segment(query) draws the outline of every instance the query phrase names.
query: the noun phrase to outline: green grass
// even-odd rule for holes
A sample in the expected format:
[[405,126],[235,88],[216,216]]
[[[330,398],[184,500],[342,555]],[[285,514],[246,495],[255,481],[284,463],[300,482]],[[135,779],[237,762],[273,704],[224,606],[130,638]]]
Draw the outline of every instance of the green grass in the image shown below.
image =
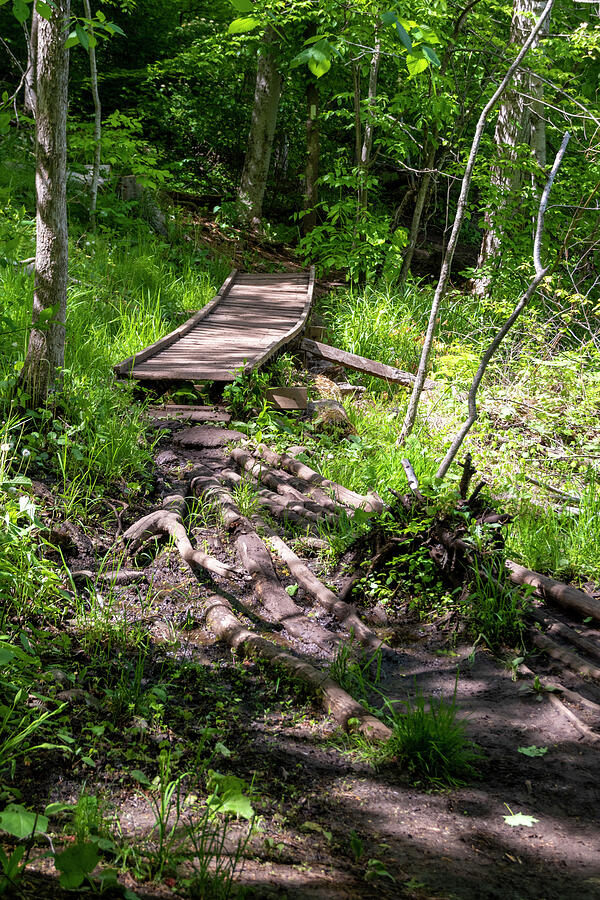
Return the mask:
[[395,760],[405,765],[413,778],[440,787],[444,786],[459,787],[475,776],[477,763],[483,756],[466,734],[465,723],[457,718],[456,687],[451,700],[426,698],[419,692],[412,701],[404,702],[402,711],[388,703],[388,722],[393,730],[392,736],[381,750],[383,760]]

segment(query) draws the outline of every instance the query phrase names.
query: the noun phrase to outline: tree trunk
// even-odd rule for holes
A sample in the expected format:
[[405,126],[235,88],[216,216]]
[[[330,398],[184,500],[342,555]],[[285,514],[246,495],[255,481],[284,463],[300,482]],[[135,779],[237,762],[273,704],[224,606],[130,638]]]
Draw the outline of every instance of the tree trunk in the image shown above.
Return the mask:
[[318,201],[318,185],[320,150],[320,134],[318,121],[319,101],[319,92],[317,84],[312,79],[308,82],[306,95],[308,111],[306,127],[307,153],[305,175],[304,215],[302,221],[302,232],[307,235],[316,225],[316,208]]
[[[403,259],[400,278],[401,282],[405,281],[410,271],[414,252],[416,248],[420,227],[423,211],[429,196],[432,175],[430,171],[426,171],[422,175],[418,191],[410,229],[408,244]],[[427,157],[425,167],[427,170],[432,169],[435,162],[435,149],[432,146]]]
[[[499,265],[504,228],[502,222],[511,199],[517,195],[521,186],[521,175],[517,165],[517,144],[530,142],[530,110],[527,101],[523,95],[531,93],[533,82],[529,74],[518,69],[514,77],[513,86],[506,92],[499,108],[494,137],[497,160],[491,171],[491,186],[497,197],[493,200],[494,212],[487,211],[484,218],[485,228],[478,259],[477,268],[484,270],[474,285],[474,292],[480,296],[485,294],[492,280],[490,269]],[[510,44],[519,47],[523,45],[531,29],[532,17],[538,19],[544,5],[543,0],[514,0],[510,39]],[[539,39],[548,30],[549,20],[549,16],[532,47],[537,46]],[[536,116],[533,124],[538,130],[537,140],[540,140],[538,124],[544,122]],[[537,80],[538,90],[542,84]]]
[[33,3],[32,10],[31,26],[27,44],[27,67],[25,75],[24,88],[24,110],[35,119],[36,115],[36,75],[37,53],[38,29],[38,14]]
[[262,51],[259,56],[253,109],[247,149],[238,195],[238,205],[241,219],[247,224],[258,225],[262,217],[262,207],[265,191],[276,124],[281,88],[281,76],[276,62],[277,38],[273,29],[268,27],[264,36]]
[[378,75],[381,53],[381,40],[376,30],[374,47],[370,67],[367,103],[368,107],[360,156],[360,174],[358,194],[358,201],[359,209],[366,210],[368,201],[366,179],[371,160],[374,130],[374,115],[376,104]]
[[[92,181],[90,191],[90,218],[92,229],[95,230],[96,222],[96,209],[101,157],[101,104],[99,94],[95,48],[92,40],[89,47],[91,86],[94,105],[94,155],[92,171]],[[89,0],[83,0],[84,9],[86,18],[90,20],[92,18]]]
[[55,0],[51,18],[47,20],[38,16],[36,151],[36,252],[32,326],[27,354],[21,376],[21,382],[29,394],[34,407],[45,403],[64,363],[68,246],[66,192],[66,131],[69,55],[65,47],[71,0]]

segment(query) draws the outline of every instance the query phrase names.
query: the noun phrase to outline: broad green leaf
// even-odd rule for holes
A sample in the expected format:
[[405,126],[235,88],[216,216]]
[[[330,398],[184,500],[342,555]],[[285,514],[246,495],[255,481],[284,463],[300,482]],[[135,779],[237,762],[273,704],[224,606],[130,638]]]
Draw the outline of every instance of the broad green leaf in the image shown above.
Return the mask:
[[512,827],[522,826],[533,827],[533,824],[539,821],[538,819],[530,815],[519,813],[516,814],[503,816],[505,823]]
[[106,16],[101,10],[97,10],[99,11],[96,11],[96,17],[99,22],[104,23],[106,20]]
[[292,585],[288,585],[285,589],[287,593],[288,593],[290,597],[294,597],[297,594],[298,590],[298,584],[294,584]]
[[318,78],[327,73],[331,67],[331,61],[325,52],[314,45],[309,51],[308,67],[313,74]]
[[79,39],[75,31],[72,31],[68,36],[65,45],[66,49],[69,49],[75,46],[79,43]]
[[121,36],[126,37],[126,33],[124,32],[122,28],[114,23],[107,23],[104,27],[105,31],[112,35],[117,34]]
[[11,648],[5,647],[0,647],[0,666],[6,665],[14,659],[16,654]]
[[45,834],[48,827],[48,819],[46,816],[37,814],[28,810],[20,804],[10,804],[0,815],[0,829],[19,839],[29,837],[34,833]]
[[130,776],[139,783],[148,787],[151,783],[150,781],[144,772],[138,769],[130,770]]
[[245,13],[251,12],[254,8],[253,3],[248,0],[228,0],[231,4],[238,12]]
[[89,51],[89,38],[87,33],[85,29],[78,23],[76,23],[75,28],[76,33],[79,41],[86,51]]
[[81,844],[75,844],[55,856],[55,866],[61,872],[60,881],[61,886],[70,889],[75,889],[82,884],[86,876],[93,871],[99,861],[99,853],[97,845],[91,842]]
[[29,15],[29,7],[27,3],[22,0],[14,0],[13,5],[13,13],[15,17],[16,17],[20,24],[22,24],[28,19]]
[[52,7],[47,3],[40,0],[36,3],[36,10],[40,16],[47,20],[50,20],[52,16]]
[[228,30],[228,34],[242,34],[253,30],[260,24],[260,20],[253,17],[242,17],[234,20],[230,23]]
[[406,60],[408,70],[411,76],[415,76],[426,70],[429,66],[429,62],[428,59],[407,55]]
[[57,801],[47,805],[44,811],[45,815],[48,816],[56,815],[62,812],[67,811],[71,811],[76,808],[77,804],[73,804]]
[[522,754],[531,757],[541,757],[545,755],[548,751],[548,747],[539,747],[535,745],[532,745],[527,747],[518,747],[517,751]]
[[400,22],[396,20],[396,28],[401,42],[410,54],[413,49],[412,41],[408,33]]
[[383,24],[387,26],[396,24],[397,18],[396,13],[391,10],[381,14],[381,20]]
[[430,47],[425,45],[421,48],[424,54],[431,63],[434,66],[438,68],[441,66],[441,62],[438,57],[434,50]]
[[213,812],[228,813],[250,820],[254,817],[255,813],[249,798],[242,792],[248,787],[243,780],[233,775],[224,775],[213,770],[209,770],[208,789],[212,792],[207,799],[207,804]]

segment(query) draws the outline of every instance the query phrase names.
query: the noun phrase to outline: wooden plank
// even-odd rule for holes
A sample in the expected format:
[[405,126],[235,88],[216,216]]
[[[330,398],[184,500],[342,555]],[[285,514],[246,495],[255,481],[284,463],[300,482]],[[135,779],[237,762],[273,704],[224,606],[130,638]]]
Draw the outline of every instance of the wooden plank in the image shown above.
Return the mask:
[[[349,369],[380,378],[390,382],[411,386],[415,383],[415,376],[379,362],[375,361],[305,338],[302,342],[301,348],[325,360],[337,363]],[[426,379],[423,388],[427,390],[432,389],[436,386],[434,381]]]
[[230,288],[238,271],[234,268],[215,297],[192,317],[176,329],[146,348],[113,367],[113,369],[117,375],[125,375],[132,372],[136,362],[142,362],[154,354],[159,350],[170,345],[187,333],[200,321],[212,312]]
[[279,410],[305,410],[307,407],[307,388],[303,387],[278,387],[265,390],[265,397],[269,403]]
[[303,311],[297,323],[278,340],[268,347],[263,354],[251,363],[247,365],[245,371],[249,371],[252,369],[261,365],[273,355],[281,346],[290,341],[303,329],[311,309],[315,282],[315,267],[311,265],[306,301]]

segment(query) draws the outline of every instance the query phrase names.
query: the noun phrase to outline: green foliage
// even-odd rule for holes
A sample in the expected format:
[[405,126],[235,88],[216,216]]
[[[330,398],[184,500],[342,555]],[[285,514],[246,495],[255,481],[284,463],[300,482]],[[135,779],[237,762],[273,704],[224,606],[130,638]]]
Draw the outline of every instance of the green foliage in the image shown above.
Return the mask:
[[525,624],[524,619],[527,603],[519,589],[511,583],[507,571],[502,568],[493,568],[484,562],[480,562],[476,566],[470,591],[463,604],[463,611],[467,619],[471,633],[477,641],[482,640],[492,649],[497,649],[504,644],[513,647],[522,646]]
[[454,787],[460,786],[476,774],[476,765],[482,755],[466,735],[465,723],[459,719],[456,703],[456,687],[450,702],[442,697],[427,700],[419,691],[414,700],[403,703],[403,711],[387,703],[390,724],[394,732],[382,751],[383,759],[394,759],[405,765],[414,778],[440,787],[446,785]]
[[345,690],[363,704],[368,703],[370,693],[377,688],[381,677],[382,652],[378,649],[369,655],[355,646],[353,641],[340,643],[336,649],[334,658],[329,667],[329,676]]

